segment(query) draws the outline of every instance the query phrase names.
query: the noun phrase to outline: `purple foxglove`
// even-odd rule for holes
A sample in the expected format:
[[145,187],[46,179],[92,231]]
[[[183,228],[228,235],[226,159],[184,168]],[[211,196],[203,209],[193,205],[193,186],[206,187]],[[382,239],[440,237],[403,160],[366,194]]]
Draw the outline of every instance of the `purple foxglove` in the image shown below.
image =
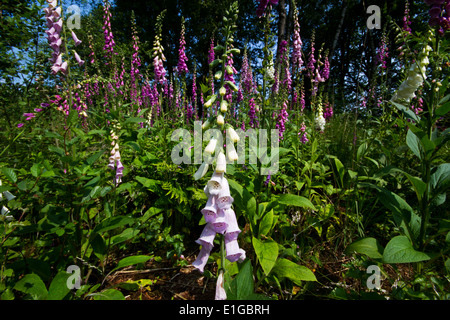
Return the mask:
[[62,12],[62,8],[60,7],[56,7],[56,9],[54,9],[52,13],[54,17],[56,17],[58,20],[61,16]]
[[63,39],[59,38],[58,39],[52,42],[51,43],[50,45],[53,50],[55,51],[59,51],[62,44],[62,40]]
[[68,64],[66,60],[60,67],[60,71],[62,71],[65,75],[67,72]]
[[208,260],[212,246],[211,246],[207,244],[205,245],[203,245],[196,259],[192,264],[195,268],[196,268],[202,273],[204,272],[204,268]]
[[221,187],[218,194],[217,205],[219,209],[229,209],[234,200],[231,196],[230,194],[230,190],[228,182],[226,178],[223,178]]
[[74,51],[74,55],[76,60],[80,67],[81,66],[86,62],[83,60],[82,60],[76,51]]
[[63,23],[62,19],[60,19],[54,23],[53,26],[58,33],[61,32]]
[[201,234],[199,239],[195,242],[199,244],[199,245],[211,247],[211,248],[215,245],[213,244],[216,233],[211,227],[208,223],[204,228]]
[[82,41],[78,39],[76,35],[73,30],[71,30],[71,34],[73,39],[75,43],[75,46],[79,46],[77,45],[81,44]]
[[210,180],[208,181],[207,186],[209,194],[214,195],[218,195],[220,190],[221,190],[223,181],[226,180],[223,173],[220,173],[214,172]]
[[110,160],[107,166],[109,169],[114,169],[115,167],[115,161],[113,156],[108,159]]
[[28,118],[24,119],[27,120],[27,121],[32,119],[36,116],[35,115],[34,113],[24,113],[23,116]]
[[241,231],[238,226],[237,219],[233,210],[234,209],[226,209],[224,210],[225,214],[225,219],[227,223],[227,228],[225,234],[225,239],[229,241],[236,240],[238,236]]
[[204,216],[205,220],[207,223],[214,222],[216,217],[217,211],[215,204],[215,199],[217,199],[213,196],[209,196],[208,200],[206,205],[201,211]]
[[226,230],[228,226],[228,225],[225,219],[225,214],[223,210],[219,210],[217,213],[217,215],[215,221],[211,223],[212,229],[217,233],[223,234]]
[[242,254],[242,252],[240,248],[239,247],[237,240],[227,241],[225,238],[226,257],[230,262],[234,262],[238,261]]
[[218,277],[216,285],[215,300],[226,300],[227,298],[226,293],[224,287],[224,283],[223,272],[220,272]]
[[60,66],[61,65],[63,61],[62,60],[62,54],[60,54],[62,53],[58,54],[54,63],[54,65]]

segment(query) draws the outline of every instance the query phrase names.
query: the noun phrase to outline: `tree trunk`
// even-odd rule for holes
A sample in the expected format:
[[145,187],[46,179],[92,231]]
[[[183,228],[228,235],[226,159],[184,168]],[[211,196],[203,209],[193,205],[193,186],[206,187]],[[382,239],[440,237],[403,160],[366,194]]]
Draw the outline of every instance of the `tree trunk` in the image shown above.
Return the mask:
[[278,12],[279,16],[278,23],[278,33],[277,52],[276,61],[279,62],[279,46],[282,40],[285,40],[286,34],[286,9],[285,0],[280,0],[278,4]]
[[348,5],[348,3],[346,0],[342,9],[341,18],[337,29],[336,32],[332,46],[329,57],[331,62],[336,46],[338,46],[337,45],[340,34],[342,28],[346,13]]

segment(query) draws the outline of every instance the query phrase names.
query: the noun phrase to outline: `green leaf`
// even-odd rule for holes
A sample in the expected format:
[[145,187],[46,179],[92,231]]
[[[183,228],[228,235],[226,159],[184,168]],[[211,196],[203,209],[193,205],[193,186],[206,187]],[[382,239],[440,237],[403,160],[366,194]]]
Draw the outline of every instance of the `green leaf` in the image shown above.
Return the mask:
[[15,284],[14,289],[22,292],[31,296],[32,299],[37,300],[43,300],[47,298],[48,293],[44,283],[38,275],[34,274],[27,274],[20,280]]
[[111,245],[115,245],[122,242],[127,241],[133,238],[138,234],[139,234],[140,230],[135,228],[127,228],[121,233],[117,235],[111,237]]
[[159,180],[149,179],[144,177],[136,176],[135,180],[136,179],[139,182],[146,188],[153,192],[156,192],[158,189]]
[[132,123],[140,123],[145,121],[146,120],[145,118],[137,117],[131,117],[126,119],[125,124]]
[[435,113],[436,117],[442,117],[446,115],[450,110],[450,102],[448,102],[444,104],[436,109]]
[[30,169],[31,174],[35,177],[37,177],[41,174],[42,170],[42,168],[41,164],[37,163],[35,163]]
[[375,238],[369,237],[368,238],[364,238],[356,241],[349,245],[346,249],[346,253],[349,254],[353,252],[364,254],[373,259],[380,259],[383,257],[383,253],[384,249],[382,247]]
[[317,281],[317,280],[313,272],[305,266],[299,265],[287,259],[282,258],[277,261],[275,266],[272,271],[277,277],[282,278],[286,278],[290,279],[293,283],[297,285],[301,285],[301,281]]
[[296,206],[300,207],[309,208],[313,210],[317,210],[314,206],[307,198],[300,196],[292,194],[282,194],[277,200],[278,203],[281,204]]
[[401,104],[391,101],[390,101],[397,109],[403,112],[406,118],[410,118],[408,119],[414,120],[414,122],[419,122],[420,120],[420,119],[411,109],[406,107]]
[[86,161],[86,162],[88,165],[92,165],[96,161],[104,154],[104,151],[100,151],[90,156]]
[[17,177],[13,169],[4,167],[2,167],[1,170],[2,172],[10,182],[15,183],[17,182]]
[[421,252],[415,250],[410,240],[405,236],[396,236],[388,242],[384,251],[383,256],[383,261],[386,263],[410,263],[428,260],[430,259],[430,256],[425,253]]
[[269,274],[276,262],[278,255],[279,250],[278,245],[274,240],[269,240],[261,241],[253,237],[252,241],[254,249],[264,273],[267,275]]
[[259,235],[263,235],[268,236],[273,224],[273,210],[270,210],[264,215],[259,224]]
[[67,285],[67,281],[70,276],[71,275],[64,271],[59,271],[56,275],[52,281],[49,288],[48,293],[47,300],[62,300],[70,291],[69,287]]
[[88,295],[88,296],[92,296],[94,300],[125,300],[125,298],[122,293],[118,290],[114,289],[107,289],[99,293],[93,293]]
[[115,217],[110,217],[105,219],[99,224],[94,228],[93,233],[102,233],[106,231],[121,227],[130,223],[134,222],[134,219],[130,217],[124,216],[113,216]]
[[265,300],[270,299],[265,296],[260,294],[255,294],[254,290],[253,269],[250,260],[246,260],[242,265],[239,272],[236,277],[232,281],[229,277],[229,273],[227,271],[224,276],[224,287],[226,291],[227,295],[227,300]]
[[406,138],[406,142],[411,151],[420,159],[418,160],[422,160],[421,150],[420,141],[418,137],[410,130],[409,129]]
[[143,255],[138,255],[134,256],[131,256],[121,259],[117,265],[113,270],[113,271],[116,270],[129,266],[141,263],[144,263],[150,259],[151,259],[151,256]]
[[400,227],[407,236],[412,240],[416,239],[420,232],[421,218],[413,210],[405,200],[398,195],[386,189],[374,186],[379,192],[378,197],[385,207],[392,211],[394,220],[398,227]]

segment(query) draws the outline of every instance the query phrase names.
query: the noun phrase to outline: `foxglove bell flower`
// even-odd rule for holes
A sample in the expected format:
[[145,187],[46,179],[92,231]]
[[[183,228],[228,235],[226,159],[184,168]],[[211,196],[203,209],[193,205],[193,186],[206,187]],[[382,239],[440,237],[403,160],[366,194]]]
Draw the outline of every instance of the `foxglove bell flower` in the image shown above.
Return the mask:
[[118,137],[112,129],[111,133],[113,149],[111,151],[108,166],[106,166],[110,169],[112,169],[116,168],[116,173],[114,179],[114,185],[116,186],[122,182],[121,178],[123,177],[123,171],[124,167],[121,161],[121,157],[119,149],[118,138]]
[[224,235],[226,254],[226,258],[231,262],[237,261],[242,262],[245,258],[245,251],[239,247],[237,239],[240,231],[235,213],[231,207],[233,200],[230,194],[230,190],[228,182],[224,175],[216,170],[211,178],[205,187],[205,194],[209,197],[205,206],[201,211],[205,219],[206,224],[197,242],[201,247],[199,254],[192,265],[201,272],[203,272],[213,246],[215,235],[219,233]]
[[322,131],[324,130],[326,123],[326,121],[323,115],[322,101],[321,103],[320,99],[318,103],[317,114],[315,120],[316,127]]
[[189,72],[186,63],[188,60],[185,53],[185,44],[186,46],[185,37],[185,32],[184,19],[183,19],[180,37],[179,50],[179,58],[177,68],[179,73],[181,74],[185,74]]
[[218,277],[216,285],[215,300],[226,300],[227,298],[226,293],[224,287],[224,283],[223,272],[220,272]]
[[407,102],[411,102],[409,101],[416,96],[415,93],[417,89],[421,86],[426,78],[426,67],[429,63],[428,54],[432,49],[430,46],[426,46],[422,51],[419,58],[421,60],[412,64],[408,71],[408,75],[405,81],[401,84],[399,88],[392,98],[391,101],[397,101],[403,99]]
[[222,151],[221,151],[217,157],[216,164],[216,172],[218,173],[222,173],[226,172],[226,158]]
[[217,139],[216,138],[212,138],[209,142],[204,151],[205,152],[211,155],[214,153],[217,143]]
[[81,66],[86,62],[83,60],[82,60],[76,51],[74,51],[74,55],[76,60],[80,67]]
[[298,19],[298,11],[296,7],[294,10],[294,25],[293,46],[293,52],[292,56],[293,62],[293,67],[296,67],[298,71],[300,71],[303,65],[302,52],[302,41],[300,35],[300,25]]
[[82,41],[78,39],[76,35],[73,30],[71,30],[71,34],[73,39],[75,43],[75,46],[79,46],[77,45],[81,44]]

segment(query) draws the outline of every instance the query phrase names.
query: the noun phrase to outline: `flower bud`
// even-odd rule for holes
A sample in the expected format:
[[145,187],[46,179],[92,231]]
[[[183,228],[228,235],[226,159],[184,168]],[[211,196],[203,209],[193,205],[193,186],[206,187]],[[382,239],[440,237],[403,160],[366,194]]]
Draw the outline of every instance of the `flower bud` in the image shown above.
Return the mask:
[[222,126],[223,124],[224,126],[224,118],[223,116],[219,114],[217,117],[217,124]]
[[214,153],[217,143],[217,139],[213,138],[209,141],[209,142],[204,151],[209,154],[212,155]]
[[220,105],[220,110],[222,113],[226,113],[227,111],[228,102],[226,100],[222,100],[221,104]]
[[226,172],[226,158],[222,151],[220,152],[217,158],[216,167],[216,168],[215,172],[219,173],[223,173]]
[[231,127],[230,127],[226,129],[227,137],[234,143],[238,142],[240,140],[239,136],[235,130]]

